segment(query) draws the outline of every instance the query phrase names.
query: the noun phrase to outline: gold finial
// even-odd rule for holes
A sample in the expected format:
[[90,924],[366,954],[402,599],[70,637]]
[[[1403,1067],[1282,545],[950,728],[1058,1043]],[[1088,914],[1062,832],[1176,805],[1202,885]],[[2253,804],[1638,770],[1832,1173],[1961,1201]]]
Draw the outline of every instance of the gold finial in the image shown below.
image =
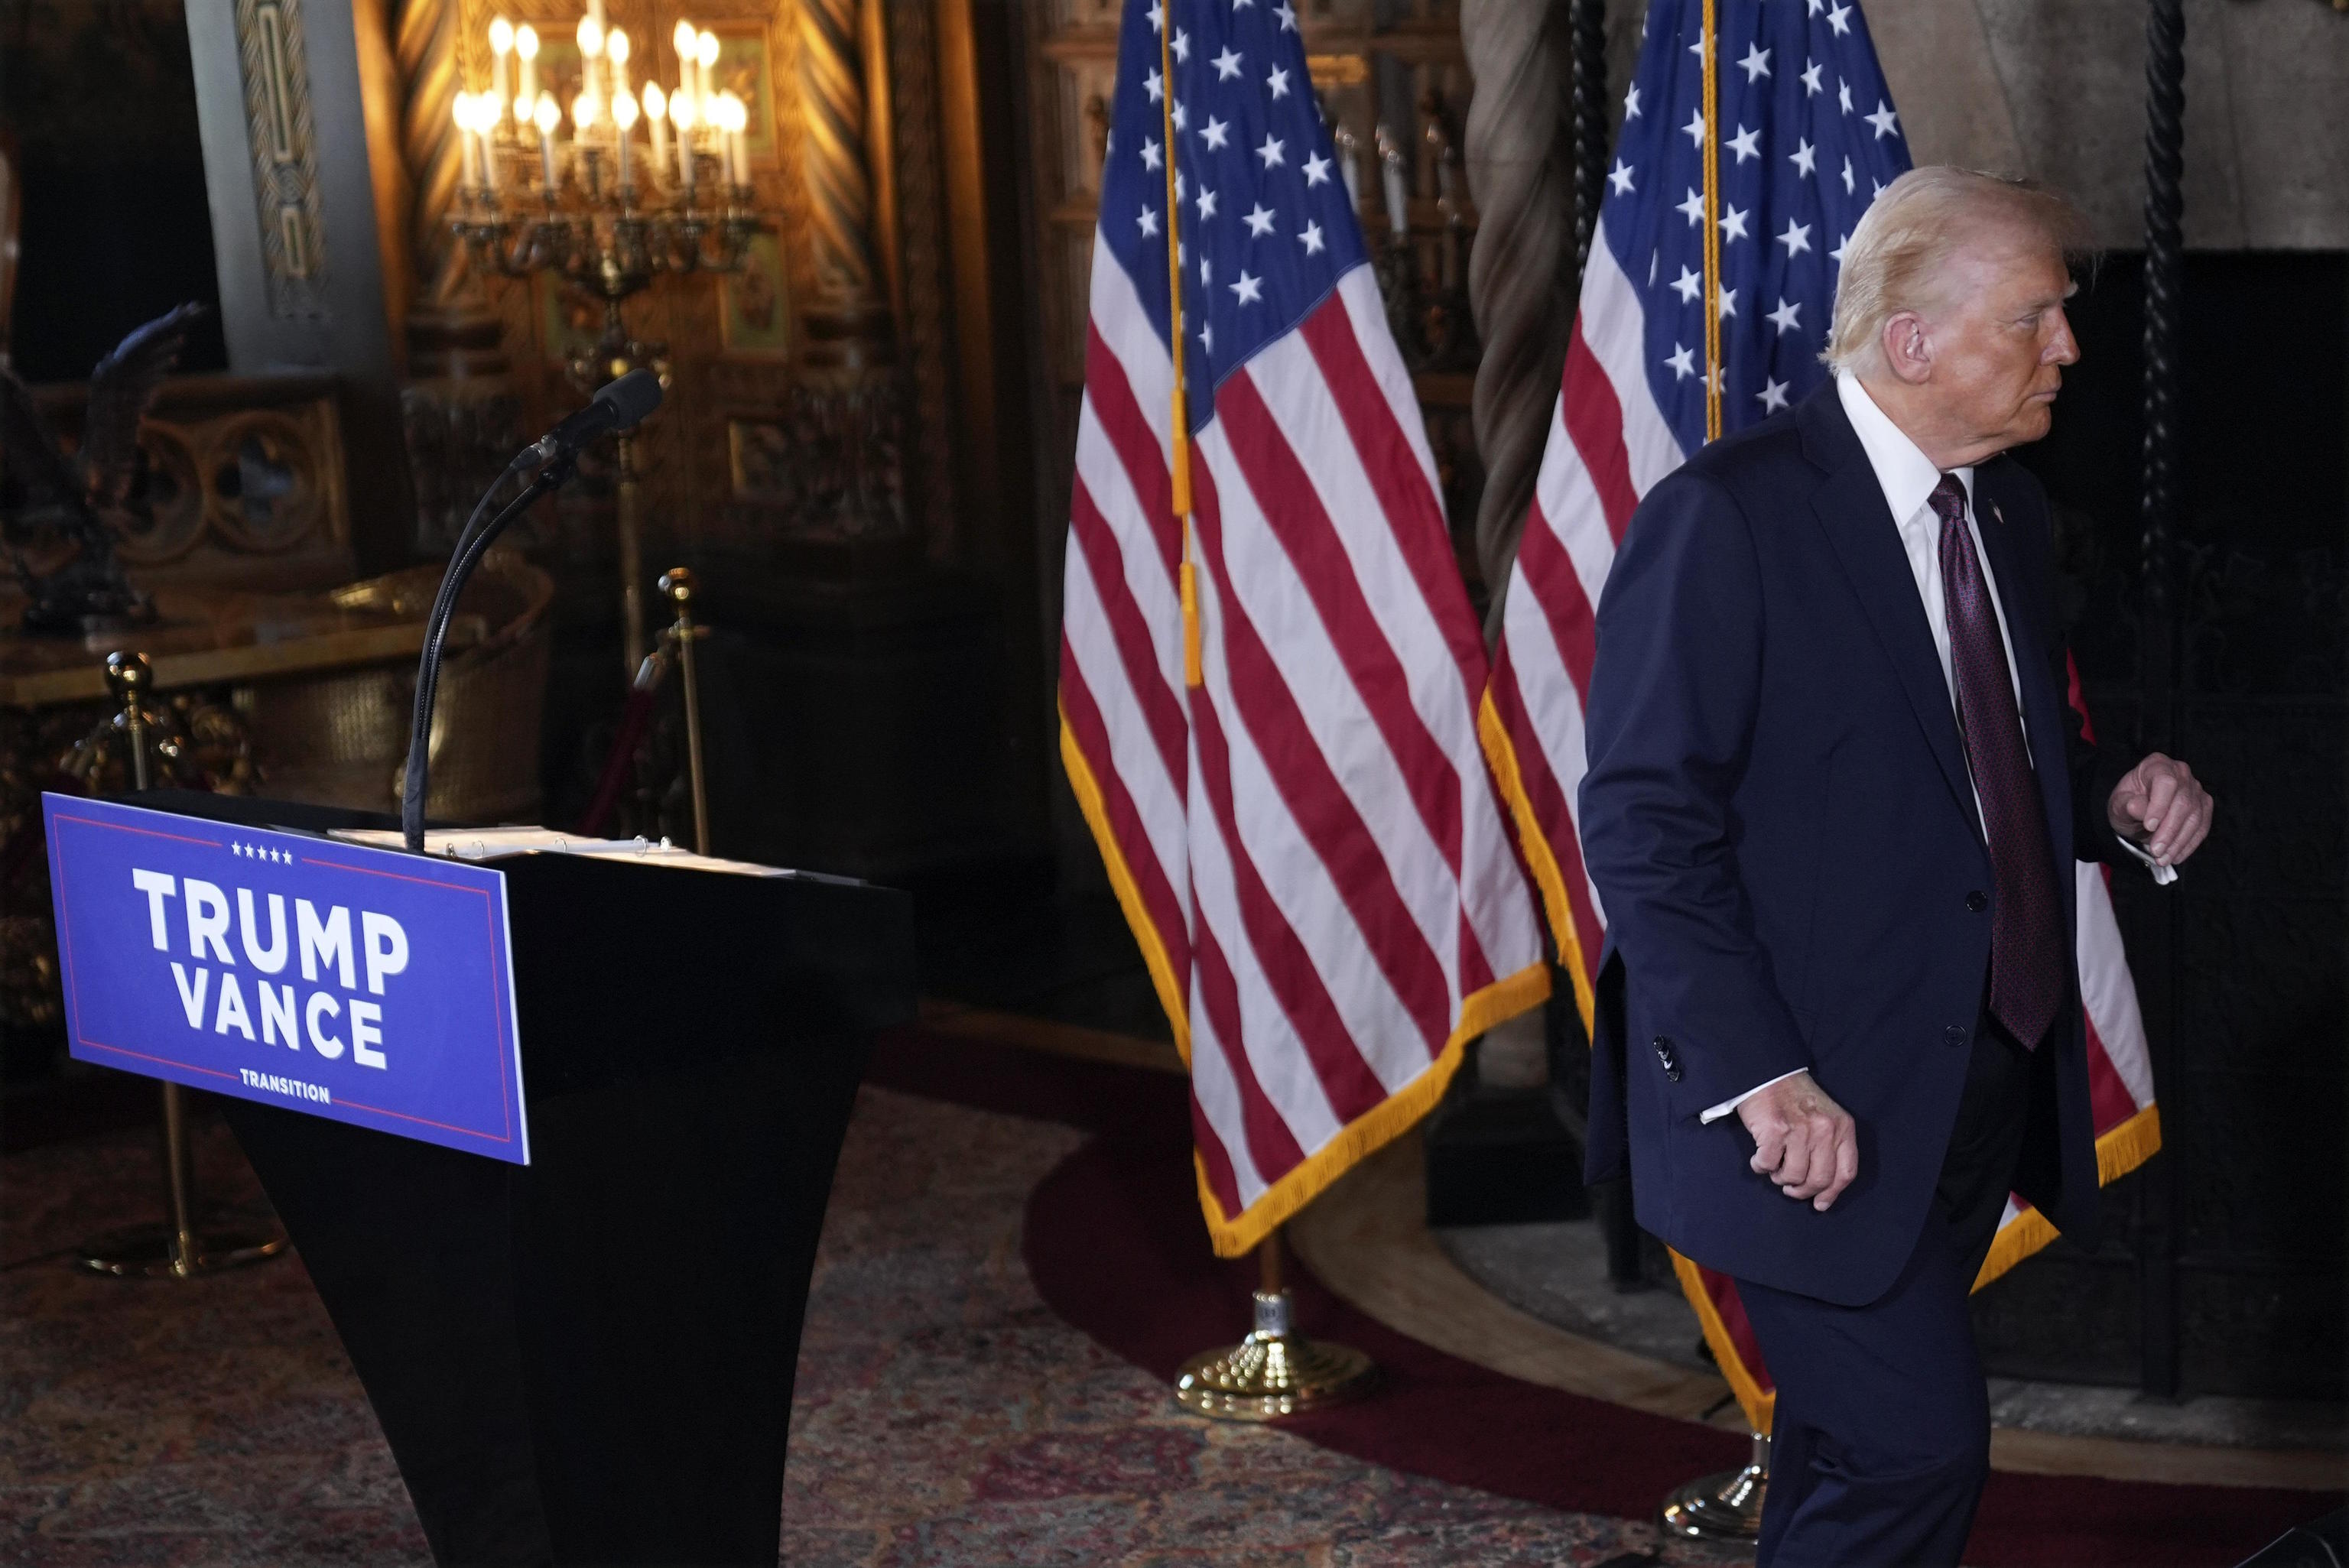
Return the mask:
[[663,573],[657,583],[657,591],[665,597],[670,600],[681,615],[688,614],[696,589],[695,575],[688,567],[677,566]]
[[106,680],[109,691],[119,706],[128,707],[153,687],[153,672],[148,657],[144,654],[119,651],[109,655],[106,665]]

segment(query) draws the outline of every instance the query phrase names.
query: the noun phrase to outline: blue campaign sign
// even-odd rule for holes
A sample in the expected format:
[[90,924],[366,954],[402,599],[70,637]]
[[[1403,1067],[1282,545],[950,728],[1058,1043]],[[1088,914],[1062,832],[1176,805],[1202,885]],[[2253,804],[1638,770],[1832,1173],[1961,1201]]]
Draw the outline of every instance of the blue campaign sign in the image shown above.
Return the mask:
[[44,807],[71,1054],[81,1059],[523,1164],[529,1163],[503,875],[493,869],[50,793]]

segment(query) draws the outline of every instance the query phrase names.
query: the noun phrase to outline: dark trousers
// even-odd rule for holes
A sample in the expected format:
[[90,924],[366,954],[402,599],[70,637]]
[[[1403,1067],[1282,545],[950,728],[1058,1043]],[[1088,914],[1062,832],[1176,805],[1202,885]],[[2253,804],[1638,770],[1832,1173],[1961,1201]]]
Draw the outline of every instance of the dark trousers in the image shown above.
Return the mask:
[[1740,1295],[1777,1389],[1770,1478],[1756,1568],[1825,1568],[1828,1565],[1958,1564],[1988,1472],[1989,1420],[1986,1388],[1967,1306],[1971,1287],[1992,1243],[2021,1153],[2034,1069],[2045,1066],[1985,1015],[1977,1030],[1961,1103],[1935,1195],[1915,1253],[1885,1296],[1855,1309],[1740,1280]]

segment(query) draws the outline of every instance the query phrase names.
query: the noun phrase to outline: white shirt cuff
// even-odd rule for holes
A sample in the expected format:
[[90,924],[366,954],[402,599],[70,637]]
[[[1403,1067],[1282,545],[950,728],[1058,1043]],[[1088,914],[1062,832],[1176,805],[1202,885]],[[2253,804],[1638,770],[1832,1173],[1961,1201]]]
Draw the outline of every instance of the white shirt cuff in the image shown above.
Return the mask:
[[1701,1122],[1707,1125],[1728,1115],[1749,1098],[1774,1084],[1807,1069],[1798,1068],[1760,1084],[1740,1095],[1710,1108],[1702,1113]]
[[2174,882],[2178,877],[2177,866],[2159,863],[2138,844],[2116,832],[2116,837],[2127,851],[2148,869],[2156,884],[2166,886]]

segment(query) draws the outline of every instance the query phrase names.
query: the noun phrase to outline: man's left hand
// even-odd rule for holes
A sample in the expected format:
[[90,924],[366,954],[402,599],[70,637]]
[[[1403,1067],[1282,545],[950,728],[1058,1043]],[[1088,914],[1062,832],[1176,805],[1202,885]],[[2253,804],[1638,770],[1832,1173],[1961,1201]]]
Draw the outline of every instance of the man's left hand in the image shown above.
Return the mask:
[[2208,835],[2215,802],[2186,764],[2157,752],[2147,755],[2118,783],[2108,802],[2108,820],[2116,832],[2144,849],[2158,864],[2175,866],[2189,857]]

